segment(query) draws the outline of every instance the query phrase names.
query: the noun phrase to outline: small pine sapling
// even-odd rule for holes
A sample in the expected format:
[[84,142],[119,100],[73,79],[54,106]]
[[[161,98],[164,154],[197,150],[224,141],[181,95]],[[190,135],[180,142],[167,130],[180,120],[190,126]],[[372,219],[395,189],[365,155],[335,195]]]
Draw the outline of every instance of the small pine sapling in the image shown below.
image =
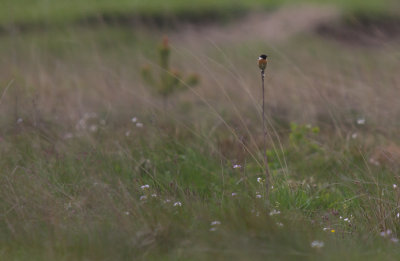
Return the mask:
[[179,70],[170,68],[170,58],[171,50],[168,42],[168,38],[164,37],[162,42],[158,49],[159,57],[159,67],[160,69],[156,77],[154,74],[152,68],[148,65],[142,66],[142,76],[147,85],[153,88],[154,92],[162,97],[164,101],[164,104],[166,104],[168,98],[173,94],[178,91],[187,90],[188,87],[193,87],[199,83],[199,76],[196,74],[191,74],[185,78]]

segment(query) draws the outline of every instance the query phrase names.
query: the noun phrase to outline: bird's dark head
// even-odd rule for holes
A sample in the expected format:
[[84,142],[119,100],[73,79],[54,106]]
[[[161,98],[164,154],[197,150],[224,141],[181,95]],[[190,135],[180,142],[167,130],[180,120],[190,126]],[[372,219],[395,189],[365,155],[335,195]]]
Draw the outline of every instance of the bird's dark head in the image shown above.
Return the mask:
[[259,59],[263,59],[263,60],[267,59],[268,56],[264,54],[261,54],[259,57]]

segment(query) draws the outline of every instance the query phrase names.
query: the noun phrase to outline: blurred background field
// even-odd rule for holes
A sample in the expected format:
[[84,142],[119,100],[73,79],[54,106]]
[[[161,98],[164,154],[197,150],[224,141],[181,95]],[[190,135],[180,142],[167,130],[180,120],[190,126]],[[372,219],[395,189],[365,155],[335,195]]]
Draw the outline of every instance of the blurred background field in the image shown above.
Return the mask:
[[16,25],[27,27],[38,25],[48,25],[60,24],[69,25],[72,23],[91,21],[102,18],[116,21],[121,20],[147,18],[147,20],[157,20],[165,18],[197,21],[201,23],[208,19],[223,20],[230,18],[234,18],[245,13],[253,11],[269,11],[285,5],[307,3],[321,5],[335,6],[343,11],[345,15],[361,14],[385,16],[393,16],[397,15],[395,9],[399,7],[398,1],[392,0],[353,0],[349,1],[343,0],[311,0],[307,1],[279,0],[256,0],[244,1],[236,0],[230,1],[226,0],[212,1],[208,0],[202,1],[183,1],[179,0],[161,1],[157,0],[143,1],[120,0],[118,1],[96,0],[88,0],[84,1],[72,0],[67,2],[58,0],[51,1],[47,0],[35,0],[31,1],[23,0],[16,1],[10,0],[4,0],[2,3],[2,8],[0,12],[0,22],[3,26]]
[[[311,1],[169,1],[94,1],[2,0],[0,13],[0,260],[315,260],[398,260],[400,256],[398,237],[400,217],[399,162],[400,92],[400,6],[398,1],[359,0]],[[262,52],[270,55],[266,79],[268,153],[272,175],[270,206],[266,207],[264,197],[260,73],[255,61]],[[169,88],[165,81],[178,82],[176,91],[167,96],[158,91],[159,86],[146,81],[146,70],[151,72],[156,82]],[[170,49],[170,67],[167,72],[158,59],[163,41]],[[191,75],[198,77],[192,88]]]

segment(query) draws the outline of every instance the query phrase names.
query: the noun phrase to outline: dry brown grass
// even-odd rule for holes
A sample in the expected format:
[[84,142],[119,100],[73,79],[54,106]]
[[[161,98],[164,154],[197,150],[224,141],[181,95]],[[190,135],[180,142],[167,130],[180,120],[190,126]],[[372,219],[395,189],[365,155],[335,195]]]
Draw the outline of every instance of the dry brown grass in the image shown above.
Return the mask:
[[[281,118],[285,121],[316,122],[339,130],[345,127],[356,128],[355,122],[358,117],[365,117],[368,125],[382,131],[394,130],[400,111],[396,98],[400,80],[395,73],[400,64],[396,58],[397,43],[384,44],[379,48],[357,48],[330,42],[310,36],[289,39],[300,32],[310,32],[319,24],[336,18],[337,14],[330,9],[321,9],[305,6],[294,8],[285,8],[265,18],[253,17],[233,26],[201,30],[195,33],[171,34],[176,66],[193,70],[202,75],[202,87],[193,89],[193,93],[181,95],[180,101],[205,103],[210,113],[224,109],[233,113],[244,124],[249,115],[259,113],[260,91],[258,87],[254,59],[261,50],[272,54],[267,74],[267,93],[270,116]],[[3,98],[1,106],[10,115],[21,114],[24,108],[17,109],[22,103],[28,113],[35,112],[39,115],[50,115],[72,123],[77,121],[85,112],[98,111],[119,113],[129,107],[145,108],[147,104],[158,106],[158,101],[151,97],[139,77],[137,68],[147,61],[146,55],[137,52],[127,60],[130,51],[126,45],[121,45],[116,41],[112,48],[103,49],[95,38],[86,42],[90,47],[71,45],[71,58],[66,59],[46,54],[46,47],[30,45],[31,51],[18,54],[21,50],[16,47],[5,55],[1,68],[2,90],[13,81]],[[113,52],[126,57],[120,60],[111,58]],[[14,41],[26,41],[25,36],[17,37]],[[83,55],[73,55],[82,51]],[[138,37],[149,37],[145,34]]]

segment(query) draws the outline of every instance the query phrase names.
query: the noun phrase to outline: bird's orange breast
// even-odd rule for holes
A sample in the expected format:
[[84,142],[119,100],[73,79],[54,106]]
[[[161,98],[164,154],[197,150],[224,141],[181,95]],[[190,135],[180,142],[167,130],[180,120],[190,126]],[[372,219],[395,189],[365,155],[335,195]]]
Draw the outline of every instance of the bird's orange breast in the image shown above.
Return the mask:
[[267,60],[265,59],[262,59],[258,60],[258,62],[259,66],[266,65],[267,64]]

